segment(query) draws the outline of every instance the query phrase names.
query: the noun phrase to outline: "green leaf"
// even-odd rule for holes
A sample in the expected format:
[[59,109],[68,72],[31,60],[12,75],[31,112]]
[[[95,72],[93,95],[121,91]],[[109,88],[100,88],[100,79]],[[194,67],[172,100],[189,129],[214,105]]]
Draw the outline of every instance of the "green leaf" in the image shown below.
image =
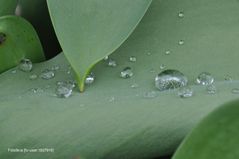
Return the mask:
[[31,25],[31,24],[22,18],[15,16],[2,16],[4,17],[0,17],[0,32],[2,39],[0,43],[0,72],[2,72],[17,65],[21,59],[25,58],[29,58],[30,59],[34,62],[39,62],[44,60],[44,55],[42,47],[38,37],[34,29]]
[[90,70],[96,63],[107,55],[111,54],[114,50],[118,48],[134,29],[146,11],[152,0],[136,0],[132,1],[128,0],[115,1],[109,0],[77,0],[79,1],[71,0],[67,1],[61,0],[49,0],[48,4],[53,24],[58,38],[66,56],[76,73],[80,91],[84,91],[84,82],[86,77]]
[[15,9],[17,5],[18,0],[0,0],[0,16],[11,14],[14,14],[15,10]]
[[214,158],[219,159],[234,159],[239,158],[238,144],[239,140],[238,134],[239,130],[239,122],[238,118],[239,110],[239,101],[233,101],[235,102],[228,103],[214,111],[201,122],[187,137],[178,149],[174,155],[173,159],[210,159]]
[[[42,70],[57,65],[61,67],[56,73],[55,79],[50,80],[29,80],[29,73],[19,72],[12,74],[11,70],[0,75],[0,158],[35,159],[51,158],[55,159],[82,156],[88,159],[117,159],[128,158],[132,159],[151,158],[169,154],[173,152],[188,132],[206,115],[222,104],[238,98],[239,94],[232,94],[231,89],[239,86],[238,62],[239,38],[239,23],[238,19],[239,11],[238,2],[222,0],[155,0],[133,33],[125,42],[112,56],[118,63],[118,67],[110,68],[103,61],[97,64],[92,71],[96,74],[96,82],[88,87],[84,94],[74,90],[71,98],[61,99],[55,97],[56,82],[73,79],[67,72],[69,64],[62,54],[49,61],[35,65],[33,73],[39,75]],[[194,97],[183,99],[177,96],[177,91],[155,92],[158,96],[154,98],[145,98],[144,94],[150,91],[157,91],[154,87],[154,78],[160,71],[160,64],[165,64],[167,69],[177,69],[187,75],[194,91]],[[208,71],[215,77],[217,93],[213,95],[208,94],[205,87],[194,85],[195,78],[201,71]],[[7,148],[39,148],[43,147],[56,149],[54,153],[8,153]],[[119,75],[121,70],[128,66],[132,67],[135,76],[129,79],[121,79]],[[136,63],[128,62],[131,55],[138,57]],[[45,92],[32,93],[31,88],[40,88]],[[230,82],[223,79],[229,74],[234,80]],[[184,18],[178,18],[178,13],[184,10]],[[184,45],[178,46],[178,40],[185,39]],[[138,88],[130,88],[133,83],[139,84]],[[171,55],[165,55],[165,50],[171,50]]]

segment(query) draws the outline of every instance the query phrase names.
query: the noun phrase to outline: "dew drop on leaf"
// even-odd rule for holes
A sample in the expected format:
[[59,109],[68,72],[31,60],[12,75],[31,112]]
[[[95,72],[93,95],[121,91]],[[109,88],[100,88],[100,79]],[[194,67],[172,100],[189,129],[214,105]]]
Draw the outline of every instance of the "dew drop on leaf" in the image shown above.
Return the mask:
[[206,89],[208,94],[216,94],[217,90],[216,86],[213,84],[209,84],[211,85],[207,85]]
[[178,44],[180,45],[184,45],[185,41],[184,43],[184,40],[179,40]]
[[161,64],[160,67],[161,70],[165,69],[167,67],[163,64]]
[[107,62],[107,65],[110,67],[116,67],[117,65],[116,61],[113,59],[109,58]]
[[33,66],[33,65],[30,59],[23,59],[21,60],[20,61],[19,66],[18,66],[21,71],[26,72],[30,72],[32,70]]
[[16,74],[17,72],[17,70],[12,70],[11,72],[12,74]]
[[138,59],[134,56],[130,56],[129,61],[132,62],[136,62],[137,60]]
[[85,80],[85,84],[88,84],[86,85],[92,84],[95,80],[95,76],[93,72],[92,72],[88,75],[87,76]]
[[67,98],[71,96],[72,94],[73,89],[75,86],[75,84],[70,81],[65,81],[63,82],[58,82],[57,84],[56,93],[57,97],[62,98]]
[[40,77],[45,80],[47,80],[51,79],[55,77],[55,75],[54,71],[47,69],[45,69],[45,70],[41,72]]
[[166,52],[165,50],[165,55],[170,55],[171,53],[170,49],[169,51],[168,49]]
[[131,78],[133,76],[133,72],[131,68],[132,67],[127,67],[123,69],[124,70],[120,72],[120,77],[126,79],[127,78]]
[[179,88],[178,92],[178,96],[182,98],[186,98],[194,96],[193,95],[193,89],[191,87],[187,86],[182,86],[184,87]]
[[166,70],[158,74],[155,78],[155,86],[158,90],[162,91],[166,90],[173,89],[185,86],[187,85],[188,81],[187,77],[184,74],[177,70]]
[[182,11],[181,10],[178,14],[179,19],[180,18],[183,18],[184,16],[184,12]]
[[210,73],[206,72],[203,72],[199,74],[196,80],[196,83],[202,85],[210,85],[214,82],[214,78]]
[[31,74],[30,76],[29,74],[29,79],[32,80],[34,80],[38,78],[39,77],[35,74]]

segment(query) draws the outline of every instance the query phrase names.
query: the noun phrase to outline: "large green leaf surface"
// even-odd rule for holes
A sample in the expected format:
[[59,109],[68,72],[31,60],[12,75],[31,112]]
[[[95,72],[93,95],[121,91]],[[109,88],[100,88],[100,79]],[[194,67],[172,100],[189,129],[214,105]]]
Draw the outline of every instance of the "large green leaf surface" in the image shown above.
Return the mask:
[[94,64],[102,59],[107,55],[111,54],[114,50],[120,46],[133,30],[142,18],[151,2],[151,0],[136,0],[132,1],[128,0],[117,1],[119,0],[80,0],[79,1],[71,0],[66,1],[64,0],[48,0],[48,5],[53,24],[59,41],[66,56],[76,73],[79,87],[82,92],[84,89],[84,81],[91,68]]
[[34,62],[40,62],[44,60],[44,53],[42,47],[42,46],[38,37],[37,34],[31,24],[21,17],[15,16],[9,15],[11,16],[4,16],[0,17],[0,34],[4,35],[4,39],[2,43],[1,41],[0,48],[0,72],[2,72],[16,66],[23,58],[27,58],[32,60]]
[[[62,99],[55,97],[56,82],[73,79],[67,72],[69,64],[62,54],[47,62],[36,64],[32,73],[38,74],[43,70],[58,64],[61,68],[56,73],[55,79],[50,80],[39,79],[31,81],[28,73],[18,72],[12,75],[11,70],[2,74],[0,78],[0,158],[34,159],[49,158],[75,158],[79,157],[88,159],[105,158],[114,159],[131,158],[129,159],[151,158],[172,153],[187,133],[207,114],[223,103],[236,99],[239,95],[231,93],[231,89],[239,86],[239,77],[237,68],[238,64],[239,36],[239,6],[237,1],[215,0],[154,0],[148,11],[134,32],[127,40],[112,56],[119,63],[116,68],[107,67],[106,63],[103,61],[96,65],[93,70],[96,76],[96,80],[94,84],[88,87],[84,93],[79,93],[77,88],[69,99]],[[183,99],[177,96],[177,91],[158,92],[154,87],[154,78],[160,70],[161,63],[169,69],[178,69],[187,75],[194,91],[194,97]],[[216,95],[208,94],[205,87],[194,85],[195,78],[201,71],[208,71],[215,77],[217,90]],[[55,148],[55,153],[9,153],[7,148],[43,148]],[[134,75],[131,79],[120,79],[119,72],[127,66],[133,67]],[[157,98],[145,98],[144,94],[150,91],[157,91]],[[45,92],[32,93],[31,88],[41,88]],[[129,56],[137,56],[136,63],[129,62]],[[179,46],[177,42],[182,39],[186,40],[183,46]],[[223,79],[229,74],[233,80],[228,82]],[[180,11],[184,11],[184,18],[177,17]],[[133,83],[138,83],[139,88],[130,88]],[[171,55],[165,55],[165,50],[171,50]]]
[[222,107],[221,107],[212,113],[201,122],[190,134],[181,145],[175,154],[174,159],[192,159],[190,158],[199,159],[210,159],[214,158],[219,159],[234,159],[239,158],[239,150],[238,146],[239,138],[238,134],[239,130],[239,122],[238,118],[239,110],[239,101],[233,101],[235,102],[228,103]]
[[15,9],[17,5],[18,0],[0,0],[0,16],[11,14],[14,14]]

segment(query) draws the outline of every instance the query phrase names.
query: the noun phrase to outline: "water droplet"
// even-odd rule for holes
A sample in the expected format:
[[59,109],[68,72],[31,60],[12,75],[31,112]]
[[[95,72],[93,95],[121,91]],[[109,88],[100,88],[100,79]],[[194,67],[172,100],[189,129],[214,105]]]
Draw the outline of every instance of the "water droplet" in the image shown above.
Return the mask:
[[211,85],[207,85],[206,89],[208,94],[216,94],[217,90],[215,85],[213,84],[209,84]]
[[102,59],[105,61],[107,61],[109,58],[109,56],[106,56]]
[[86,77],[85,82],[85,84],[89,84],[88,85],[93,83],[95,79],[95,76],[93,72],[92,72]]
[[163,64],[161,64],[160,67],[161,70],[165,69],[167,67]]
[[6,39],[6,34],[5,34],[1,32],[0,35],[0,46]]
[[150,56],[151,56],[151,52],[147,52],[147,55]]
[[108,63],[106,64],[110,67],[116,67],[117,65],[116,61],[115,60],[110,58],[109,60],[108,58]]
[[126,78],[124,79],[129,78],[133,76],[133,72],[131,68],[129,67],[127,67],[123,69],[124,70],[120,72],[120,77],[122,78]]
[[115,97],[113,95],[111,98],[110,96],[109,102],[114,102],[115,101]]
[[26,72],[30,72],[32,70],[33,66],[33,65],[30,59],[22,59],[19,64],[19,69],[22,71]]
[[12,74],[16,74],[17,72],[17,70],[12,70],[11,72]]
[[157,92],[153,91],[149,91],[149,92],[144,93],[143,97],[144,95],[144,98],[153,98],[157,97]]
[[227,75],[224,77],[225,81],[232,81],[232,77],[228,75]]
[[202,85],[209,85],[213,83],[214,82],[214,78],[210,73],[206,72],[203,72],[199,74],[196,80],[196,83]]
[[39,88],[32,88],[31,91],[32,92],[35,94],[38,93],[43,93],[45,91],[43,89]]
[[155,78],[155,87],[161,91],[167,90],[170,89],[174,89],[180,87],[186,86],[188,82],[188,80],[186,76],[184,74],[177,70],[166,70],[158,74]]
[[70,81],[63,81],[65,82],[57,83],[56,93],[57,97],[62,98],[67,98],[71,96],[72,94],[73,89],[75,86],[75,84]]
[[168,50],[164,53],[167,55],[171,54],[171,52],[172,51]]
[[194,96],[193,95],[193,91],[189,86],[186,86],[179,88],[178,92],[178,96],[182,98],[186,98]]
[[185,17],[184,16],[184,11],[183,13],[182,11],[178,13],[178,17],[181,18]]
[[135,83],[131,85],[131,88],[138,88],[140,86],[136,83]]
[[231,91],[231,93],[235,94],[239,94],[239,88],[233,88]]
[[180,45],[184,45],[185,42],[183,41],[185,40],[181,40],[177,43]]
[[54,71],[47,69],[46,69],[43,71],[42,72],[40,76],[41,78],[47,80],[51,79],[55,77],[55,75]]
[[56,65],[52,66],[51,69],[52,71],[56,71],[60,69],[60,66]]
[[39,77],[35,74],[31,74],[29,77],[30,80],[34,80],[38,78]]
[[132,62],[136,62],[137,60],[138,59],[134,56],[130,56],[129,61]]

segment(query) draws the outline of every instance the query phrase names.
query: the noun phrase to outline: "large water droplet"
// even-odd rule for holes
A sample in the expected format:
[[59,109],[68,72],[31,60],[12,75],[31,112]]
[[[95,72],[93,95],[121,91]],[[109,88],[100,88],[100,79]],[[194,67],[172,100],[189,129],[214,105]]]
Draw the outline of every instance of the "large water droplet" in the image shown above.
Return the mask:
[[26,72],[30,72],[32,70],[33,66],[33,65],[30,59],[22,59],[19,64],[19,69],[22,71]]
[[231,93],[235,94],[239,94],[239,88],[233,88],[231,91]]
[[129,61],[132,62],[136,62],[137,60],[138,59],[134,56],[130,56]]
[[186,86],[179,88],[178,92],[178,96],[182,98],[186,98],[191,97],[193,96],[193,92],[192,88],[189,87],[189,86]]
[[31,74],[30,76],[29,74],[29,79],[32,80],[34,80],[38,78],[39,77],[35,74]]
[[87,76],[85,80],[85,84],[89,84],[88,85],[93,83],[95,79],[95,76],[93,72],[92,72],[88,75]]
[[117,65],[116,61],[115,60],[110,58],[111,59],[108,59],[107,63],[108,61],[107,65],[110,67],[116,67]]
[[73,89],[75,86],[75,84],[70,81],[63,81],[65,82],[57,83],[56,93],[57,97],[62,98],[67,98],[71,96],[72,94]]
[[161,91],[162,91],[170,89],[174,89],[179,87],[186,86],[188,82],[188,80],[186,76],[184,74],[177,70],[166,70],[158,74],[155,78],[155,87]]
[[150,92],[145,92],[143,96],[145,97],[143,98],[153,98],[157,97],[157,92],[153,91],[148,91]]
[[184,12],[182,11],[178,13],[178,17],[181,18],[185,17],[184,16]]
[[120,76],[122,78],[126,78],[124,79],[129,78],[133,76],[133,72],[131,68],[129,67],[127,67],[122,70],[124,71],[121,71]]
[[202,85],[209,85],[213,83],[214,82],[214,78],[210,73],[206,72],[203,72],[199,74],[196,80],[196,83]]
[[46,69],[43,71],[42,72],[40,76],[41,78],[47,80],[51,79],[55,77],[55,75],[54,71],[47,69]]
[[213,84],[209,84],[211,85],[207,85],[206,89],[208,94],[216,94],[217,90],[216,86]]

